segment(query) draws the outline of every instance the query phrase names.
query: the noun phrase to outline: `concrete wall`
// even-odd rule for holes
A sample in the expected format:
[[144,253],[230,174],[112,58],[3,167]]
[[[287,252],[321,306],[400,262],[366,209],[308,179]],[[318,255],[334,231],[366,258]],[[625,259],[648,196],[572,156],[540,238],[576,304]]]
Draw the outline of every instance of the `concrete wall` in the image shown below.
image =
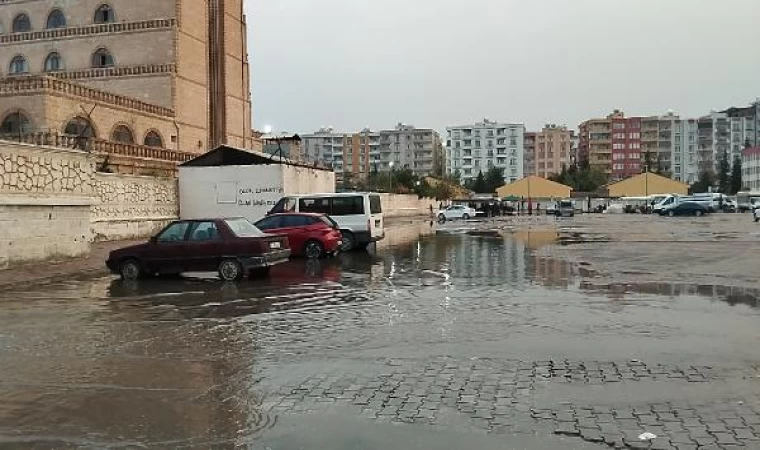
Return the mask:
[[92,229],[95,240],[115,240],[141,238],[151,236],[170,221],[179,217],[177,179],[107,174],[99,173],[95,175],[94,192],[97,202],[92,208]]
[[430,214],[430,207],[432,206],[434,211],[438,211],[439,203],[436,199],[424,198],[420,199],[415,195],[391,194],[380,194],[384,216],[387,219],[426,216]]
[[68,258],[88,254],[91,237],[90,220],[94,167],[90,156],[84,152],[43,148],[20,144],[0,143],[0,269],[15,264],[53,258]]

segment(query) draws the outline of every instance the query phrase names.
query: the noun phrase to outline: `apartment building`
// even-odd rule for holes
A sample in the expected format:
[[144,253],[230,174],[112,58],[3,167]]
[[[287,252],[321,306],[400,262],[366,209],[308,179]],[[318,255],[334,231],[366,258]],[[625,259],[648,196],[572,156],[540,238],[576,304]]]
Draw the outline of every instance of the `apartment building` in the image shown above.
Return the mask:
[[[725,154],[731,166],[736,158],[741,159],[743,148],[757,146],[759,121],[756,115],[746,115],[736,114],[736,108],[721,112],[712,112],[708,115],[698,119],[698,172],[707,171],[717,172],[721,158]],[[753,107],[745,109],[745,111],[757,111],[758,102]]]
[[326,164],[332,166],[338,180],[355,179],[365,179],[371,171],[380,170],[380,133],[367,129],[354,133],[336,132],[332,127],[324,127],[314,133],[301,136],[302,142],[301,146],[303,161]]
[[446,170],[450,173],[458,172],[463,182],[476,178],[480,172],[484,173],[494,166],[504,170],[504,178],[508,184],[524,177],[525,173],[525,125],[516,123],[501,123],[485,119],[470,125],[453,126],[447,127],[447,141]]
[[525,177],[533,175],[536,175],[535,155],[536,141],[536,132],[526,132],[524,136],[524,175]]
[[379,157],[375,162],[380,171],[399,170],[409,169],[419,176],[438,175],[443,174],[443,143],[439,133],[431,129],[416,128],[399,122],[393,130],[380,130]]
[[[569,167],[573,162],[573,138],[574,132],[566,128],[568,127],[549,124],[544,127],[540,132],[534,133],[535,137],[532,161],[533,166],[527,170],[531,174],[546,178],[561,172],[563,167]],[[526,154],[529,152],[526,148]]]
[[760,192],[760,146],[744,148],[742,154],[742,175],[743,187],[748,189],[753,192]]

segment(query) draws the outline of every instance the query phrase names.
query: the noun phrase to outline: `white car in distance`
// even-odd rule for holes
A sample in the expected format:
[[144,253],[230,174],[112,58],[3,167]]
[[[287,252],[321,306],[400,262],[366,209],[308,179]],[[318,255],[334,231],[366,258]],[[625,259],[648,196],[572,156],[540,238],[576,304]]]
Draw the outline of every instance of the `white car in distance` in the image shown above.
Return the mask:
[[483,214],[472,208],[462,205],[452,205],[438,212],[438,222],[443,223],[449,220],[468,220],[474,218],[479,214]]

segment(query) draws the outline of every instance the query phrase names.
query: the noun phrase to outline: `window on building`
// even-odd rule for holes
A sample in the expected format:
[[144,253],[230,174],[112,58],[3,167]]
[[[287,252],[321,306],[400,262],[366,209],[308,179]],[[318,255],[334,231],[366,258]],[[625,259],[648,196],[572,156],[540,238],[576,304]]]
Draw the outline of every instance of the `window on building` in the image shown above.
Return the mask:
[[153,131],[149,131],[144,138],[143,145],[151,147],[163,148],[163,142],[161,136],[157,132]]
[[12,32],[17,33],[22,32],[26,32],[31,31],[31,23],[28,15],[22,13],[16,16],[13,21],[12,28]]
[[92,68],[101,68],[110,67],[114,66],[114,61],[112,55],[108,50],[104,48],[100,48],[93,53],[92,58]]
[[97,9],[95,13],[94,22],[97,24],[111,23],[115,22],[115,14],[113,9],[107,4],[103,4]]
[[116,142],[128,144],[134,144],[134,137],[132,132],[127,126],[123,125],[118,125],[113,131],[111,136],[111,140]]
[[7,115],[0,126],[0,134],[14,134],[25,133],[31,131],[31,127],[29,119],[22,112],[14,112]]
[[10,74],[23,74],[28,73],[28,64],[26,58],[20,55],[18,55],[11,60],[9,71]]
[[60,9],[56,9],[51,12],[48,16],[46,27],[47,29],[51,29],[62,28],[66,27],[66,19],[64,13]]
[[95,135],[94,129],[90,121],[85,118],[81,117],[76,117],[68,122],[64,130],[65,134],[69,135],[85,137],[94,137]]
[[47,57],[45,61],[44,68],[45,72],[56,72],[62,70],[62,59],[59,53],[55,52],[51,52]]

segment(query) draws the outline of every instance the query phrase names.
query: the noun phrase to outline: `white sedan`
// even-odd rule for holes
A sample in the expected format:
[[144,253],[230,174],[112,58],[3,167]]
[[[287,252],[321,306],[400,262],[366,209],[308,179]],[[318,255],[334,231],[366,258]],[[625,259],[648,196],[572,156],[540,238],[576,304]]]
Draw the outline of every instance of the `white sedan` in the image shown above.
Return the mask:
[[754,221],[756,222],[760,222],[760,206],[754,206],[753,211]]
[[483,213],[467,206],[461,205],[452,205],[438,212],[438,219],[439,223],[443,223],[449,220],[455,220],[459,219],[464,220],[468,220],[477,216],[477,215]]

